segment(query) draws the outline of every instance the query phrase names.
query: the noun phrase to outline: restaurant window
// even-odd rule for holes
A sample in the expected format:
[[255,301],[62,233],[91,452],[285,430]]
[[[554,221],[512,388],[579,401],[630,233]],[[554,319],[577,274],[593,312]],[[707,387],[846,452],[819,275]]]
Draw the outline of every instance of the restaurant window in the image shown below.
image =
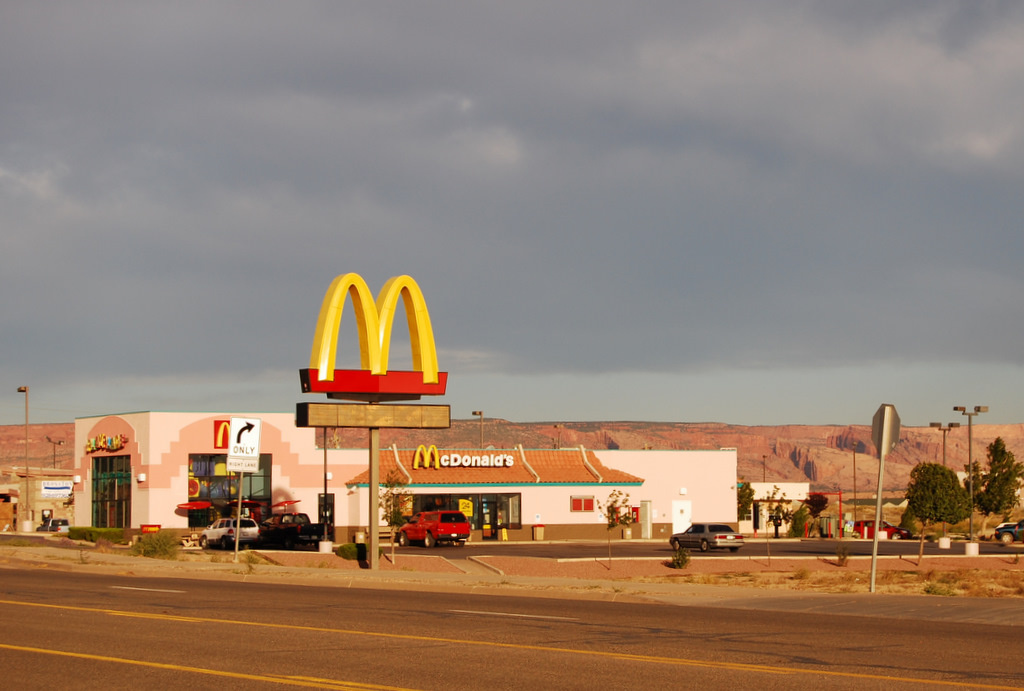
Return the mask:
[[593,512],[595,508],[595,501],[593,496],[571,496],[571,512]]
[[[190,527],[205,527],[217,518],[231,515],[234,511],[238,497],[238,472],[227,472],[227,454],[189,454],[188,502],[210,502],[209,508],[188,511]],[[243,473],[242,498],[243,513],[258,522],[270,515],[272,454],[260,454],[257,473]]]
[[131,524],[131,482],[132,478],[130,456],[119,456],[94,457],[92,465],[92,526],[100,528],[128,528]]
[[484,530],[485,526],[493,527],[497,526],[518,529],[522,527],[521,518],[521,493],[509,494],[418,494],[412,495],[411,513],[442,510],[460,510],[465,514],[474,530]]

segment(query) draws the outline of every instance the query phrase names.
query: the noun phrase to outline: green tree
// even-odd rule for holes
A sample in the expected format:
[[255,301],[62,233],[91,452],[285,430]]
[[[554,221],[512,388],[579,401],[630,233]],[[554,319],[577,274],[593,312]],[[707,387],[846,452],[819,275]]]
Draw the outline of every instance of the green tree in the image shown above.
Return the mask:
[[620,490],[613,490],[604,503],[599,503],[600,510],[605,517],[608,536],[609,570],[611,566],[612,552],[611,545],[611,532],[617,527],[629,527],[633,522],[633,515],[629,502],[630,496]]
[[788,532],[788,537],[795,537],[799,538],[804,537],[808,523],[810,519],[810,510],[806,504],[802,504],[792,515]]
[[829,499],[825,494],[819,493],[810,493],[802,502],[811,518],[818,527],[819,535],[821,535],[821,528],[819,520],[821,515],[829,504]]
[[1017,493],[1024,477],[1024,463],[1016,461],[1013,452],[1007,449],[1001,437],[997,437],[988,447],[988,471],[982,474],[979,484],[975,485],[975,505],[984,517],[981,529],[982,534],[990,516],[994,514],[1005,516],[1017,505],[1019,497]]
[[392,564],[395,560],[395,537],[398,529],[404,522],[403,510],[405,503],[404,489],[407,484],[405,477],[393,470],[388,473],[384,482],[379,488],[379,504],[382,517],[390,529],[391,553]]
[[923,559],[923,548],[926,526],[940,522],[956,523],[970,516],[970,497],[959,481],[954,471],[940,464],[930,463],[921,463],[913,469],[905,496],[908,501],[908,510],[922,522],[918,563]]
[[738,513],[740,517],[747,516],[751,510],[755,496],[755,492],[751,484],[741,477],[737,483],[737,503]]

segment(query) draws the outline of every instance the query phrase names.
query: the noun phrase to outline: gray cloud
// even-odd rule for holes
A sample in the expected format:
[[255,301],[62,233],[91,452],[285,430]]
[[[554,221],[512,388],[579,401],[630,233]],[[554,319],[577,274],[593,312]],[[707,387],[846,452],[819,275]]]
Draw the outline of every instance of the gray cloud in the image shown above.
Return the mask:
[[[52,4],[0,8],[0,313],[1,377],[11,388],[31,379],[41,390],[81,387],[53,416],[140,407],[288,407],[294,402],[294,370],[305,365],[318,302],[334,274],[357,270],[375,287],[396,273],[411,273],[425,289],[446,366],[475,402],[488,395],[526,420],[555,400],[564,417],[633,417],[646,400],[671,400],[650,381],[673,381],[699,399],[709,373],[751,372],[784,390],[797,372],[869,382],[878,367],[931,367],[896,390],[918,406],[965,388],[922,394],[920,381],[961,368],[1003,368],[1017,376],[1024,291],[1017,267],[1024,252],[1021,218],[1024,11],[1015,3],[712,4],[682,3],[385,7],[328,3]],[[762,416],[786,422],[840,421],[847,409],[832,399],[804,407],[775,397],[760,403]],[[668,415],[760,422],[758,408],[730,409],[671,408]],[[587,380],[640,381],[597,406]],[[19,401],[13,397],[0,416],[17,422]],[[889,390],[867,385],[861,407]],[[478,382],[501,380],[511,389],[500,395]],[[560,376],[576,382],[581,393],[570,397]],[[514,383],[529,378],[533,401]]]

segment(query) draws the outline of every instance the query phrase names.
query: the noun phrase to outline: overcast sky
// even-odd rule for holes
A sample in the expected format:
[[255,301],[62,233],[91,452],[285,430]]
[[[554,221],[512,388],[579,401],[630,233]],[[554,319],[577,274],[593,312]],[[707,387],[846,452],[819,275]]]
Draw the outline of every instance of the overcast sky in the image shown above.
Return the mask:
[[[0,424],[23,423],[25,384],[33,423],[140,410],[243,412],[290,411],[302,400],[297,371],[307,366],[320,301],[334,276],[355,271],[376,292],[391,275],[412,274],[426,296],[449,394],[423,402],[451,404],[453,418],[470,418],[472,410],[515,421],[645,420],[750,424],[869,424],[880,403],[894,403],[905,425],[964,420],[951,406],[991,406],[978,423],[1024,423],[1024,5],[1016,2],[587,2],[548,3],[130,2],[29,2],[0,4]],[[350,305],[341,324],[339,366],[359,367]],[[410,367],[405,320],[398,319],[392,366]]]

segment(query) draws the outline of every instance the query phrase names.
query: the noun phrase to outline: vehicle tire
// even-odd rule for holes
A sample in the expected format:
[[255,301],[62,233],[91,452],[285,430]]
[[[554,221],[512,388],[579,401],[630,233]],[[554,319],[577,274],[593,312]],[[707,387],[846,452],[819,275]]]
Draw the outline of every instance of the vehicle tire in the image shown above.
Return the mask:
[[398,537],[398,542],[399,546],[406,547],[409,545],[409,540],[407,534],[404,532],[399,532]]
[[678,541],[679,540],[671,539],[670,542],[671,547],[673,551],[677,551],[680,549],[680,545]]
[[225,550],[229,550],[233,549],[233,540],[227,536],[223,536],[220,542],[221,549]]
[[898,532],[893,532],[890,537],[889,539],[896,540],[900,540],[902,539],[902,535]]
[[205,550],[209,547],[208,540],[206,536],[202,536],[199,541],[199,544],[200,548]]
[[437,542],[433,535],[429,532],[426,532],[424,539],[424,545],[427,549],[436,546]]
[[289,550],[293,550],[295,547],[295,541],[294,536],[290,535],[286,535],[283,541],[283,545],[284,549]]
[[1007,532],[1001,532],[998,538],[1000,542],[1004,545],[1008,545],[1013,543],[1014,539],[1012,534]]
[[461,547],[465,547],[466,541],[467,540],[458,540],[456,541],[455,542],[456,546]]
[[710,546],[707,540],[703,539],[700,541],[700,545],[699,548],[701,552],[705,552],[709,551],[710,547]]
[[734,553],[738,551],[739,549],[739,547],[730,547],[729,550]]

